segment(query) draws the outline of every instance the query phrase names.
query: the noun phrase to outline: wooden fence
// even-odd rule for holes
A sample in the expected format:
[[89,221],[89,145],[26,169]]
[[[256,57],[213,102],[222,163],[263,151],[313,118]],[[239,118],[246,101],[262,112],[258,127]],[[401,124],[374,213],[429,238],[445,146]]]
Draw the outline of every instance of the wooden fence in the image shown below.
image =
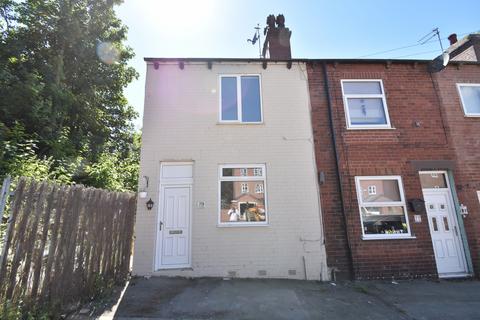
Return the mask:
[[81,186],[65,186],[19,178],[14,194],[7,203],[9,216],[0,245],[0,301],[15,303],[21,300],[29,308],[45,305],[58,310],[92,297],[105,285],[124,281],[128,275],[132,248],[136,197],[134,193],[108,192],[100,189],[88,188]]

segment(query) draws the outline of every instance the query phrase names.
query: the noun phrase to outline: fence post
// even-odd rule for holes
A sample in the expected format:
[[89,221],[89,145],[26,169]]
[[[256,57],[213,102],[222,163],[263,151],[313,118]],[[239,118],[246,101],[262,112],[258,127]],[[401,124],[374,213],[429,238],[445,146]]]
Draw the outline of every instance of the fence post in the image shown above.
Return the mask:
[[[9,194],[9,191],[11,182],[11,178],[12,177],[8,176],[4,179],[0,193],[0,220],[3,219],[3,214]],[[1,244],[0,249],[0,261],[3,261],[3,257],[6,253],[7,241],[9,226],[11,222],[10,215],[7,221],[7,226],[5,232],[3,241],[0,244]],[[0,274],[2,271],[2,265],[4,265],[0,263]]]
[[2,188],[0,192],[0,218],[3,217],[3,213],[6,205],[6,202],[10,193],[9,194],[9,190],[11,182],[11,178],[12,177],[8,176],[4,179],[2,186]]

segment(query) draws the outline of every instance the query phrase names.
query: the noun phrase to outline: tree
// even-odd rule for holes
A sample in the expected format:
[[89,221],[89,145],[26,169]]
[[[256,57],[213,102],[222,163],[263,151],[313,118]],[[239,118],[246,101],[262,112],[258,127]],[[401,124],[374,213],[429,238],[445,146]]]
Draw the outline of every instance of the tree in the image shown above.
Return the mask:
[[[95,171],[86,169],[100,166],[102,161],[107,162],[107,155],[114,155],[117,162],[130,158],[135,137],[131,121],[137,116],[123,94],[123,90],[137,75],[136,71],[126,64],[133,56],[133,50],[123,45],[128,30],[115,15],[114,6],[123,2],[118,0],[28,0],[22,1],[0,0],[0,97],[0,142],[4,144],[7,138],[16,127],[21,126],[25,140],[35,140],[34,154],[39,160],[47,159],[51,162],[50,171],[76,166],[72,173],[72,180],[82,183],[94,181],[87,176]],[[6,173],[5,159],[0,158],[0,177]]]

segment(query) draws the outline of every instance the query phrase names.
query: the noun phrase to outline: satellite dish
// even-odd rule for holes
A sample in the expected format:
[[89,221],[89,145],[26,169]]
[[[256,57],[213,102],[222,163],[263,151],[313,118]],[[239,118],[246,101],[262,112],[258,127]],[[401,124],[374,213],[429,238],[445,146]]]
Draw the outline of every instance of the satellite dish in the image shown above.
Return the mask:
[[443,62],[443,66],[446,67],[449,61],[450,57],[448,52],[446,51],[442,54]]
[[450,59],[449,54],[446,50],[445,52],[438,56],[433,60],[429,63],[428,68],[429,72],[434,73],[438,72],[444,69],[447,65]]
[[438,28],[434,28],[430,33],[426,35],[421,39],[419,41],[422,45],[426,43],[431,39],[436,36],[438,39],[440,46],[441,49],[443,53],[439,56],[437,57],[429,63],[428,68],[429,72],[433,73],[438,72],[444,69],[447,65],[450,59],[449,55],[448,50],[444,51],[442,43],[440,36],[440,33]]

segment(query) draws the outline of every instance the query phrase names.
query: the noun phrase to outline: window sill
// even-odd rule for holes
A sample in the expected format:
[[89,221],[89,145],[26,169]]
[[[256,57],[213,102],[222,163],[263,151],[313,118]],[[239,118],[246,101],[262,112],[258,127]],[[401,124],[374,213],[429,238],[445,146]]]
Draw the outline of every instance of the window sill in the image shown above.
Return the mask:
[[480,114],[465,114],[464,116],[468,118],[479,118],[480,116]]
[[347,127],[347,130],[396,130],[396,128],[394,127]]
[[397,240],[410,239],[414,239],[418,238],[414,235],[404,235],[398,236],[400,235],[397,235],[393,236],[382,236],[376,237],[378,236],[372,237],[366,236],[362,236],[362,240],[370,241],[373,240]]
[[222,223],[217,225],[218,228],[223,228],[246,227],[269,227],[269,224],[267,223]]
[[220,125],[263,125],[266,124],[262,121],[263,122],[221,122],[219,121],[215,124]]

